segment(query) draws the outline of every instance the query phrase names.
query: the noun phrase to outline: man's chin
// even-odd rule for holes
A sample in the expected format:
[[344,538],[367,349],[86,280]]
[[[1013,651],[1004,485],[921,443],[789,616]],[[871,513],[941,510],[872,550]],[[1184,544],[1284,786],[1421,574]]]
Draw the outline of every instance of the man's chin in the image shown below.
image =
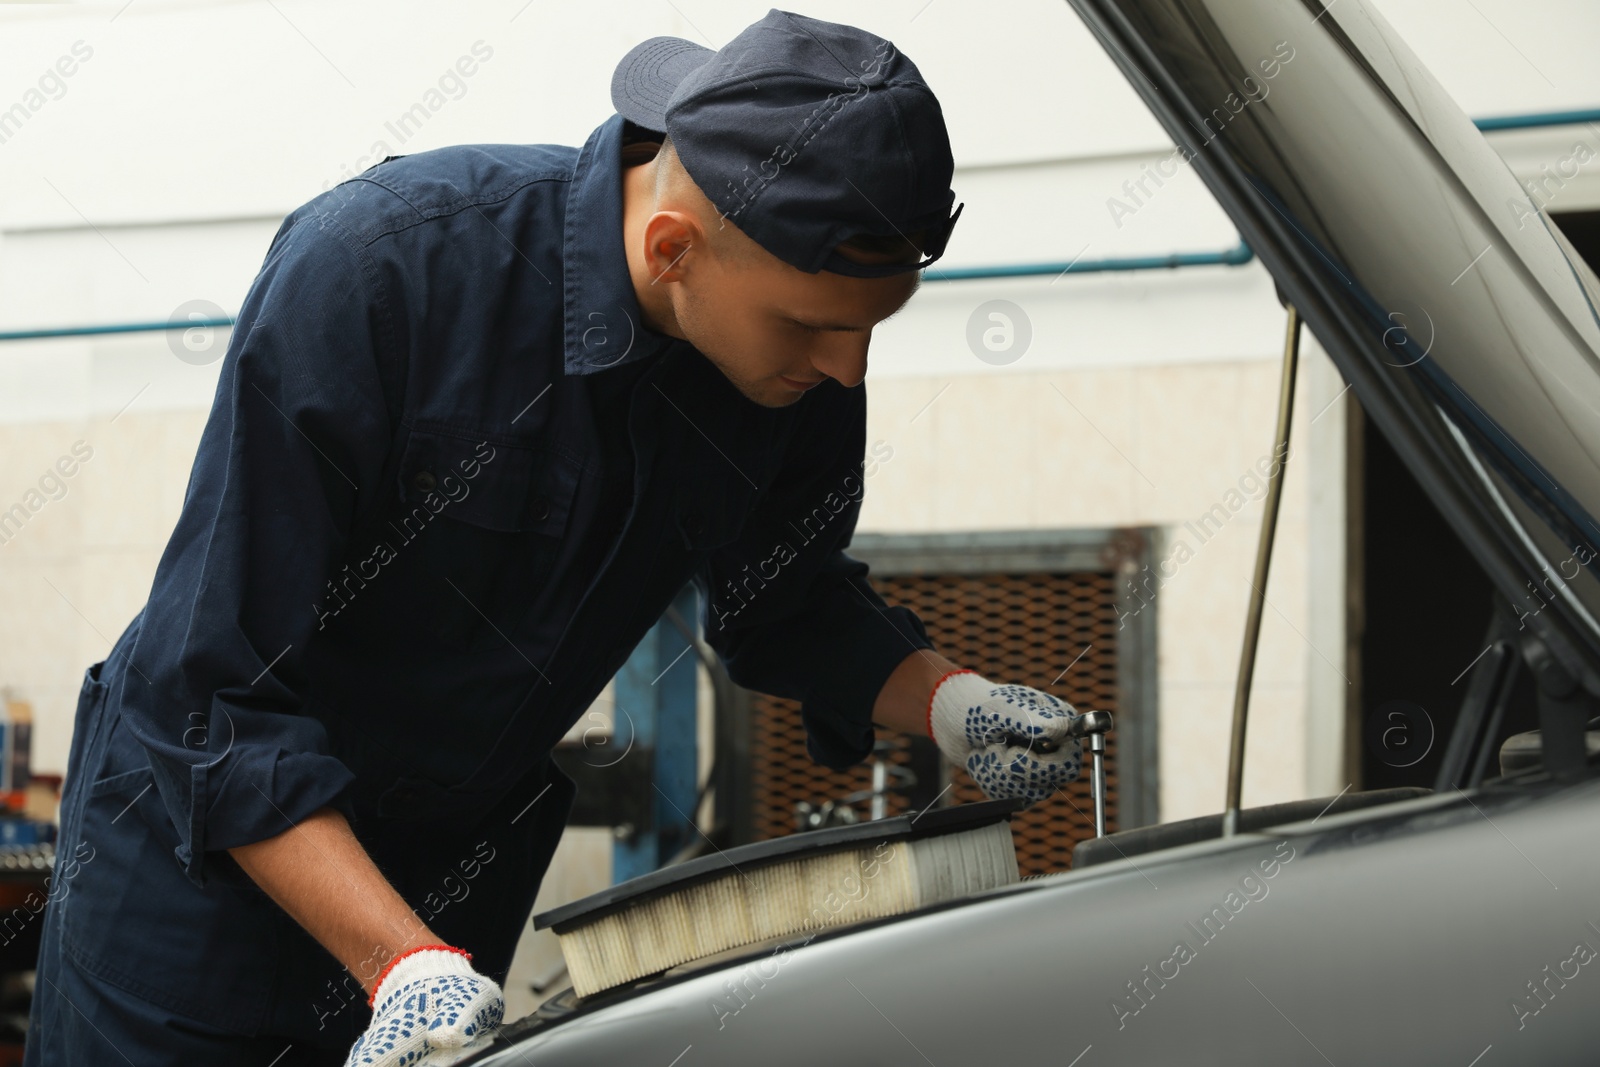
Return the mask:
[[805,396],[803,392],[781,387],[753,388],[738,384],[739,390],[746,398],[760,406],[771,409],[782,409],[798,402]]
[[748,400],[764,408],[779,409],[791,406],[805,396],[804,391],[794,389],[783,384],[781,378],[771,377],[752,380],[732,375],[723,364],[707,356],[735,389]]
[[805,393],[785,390],[774,394],[767,400],[757,402],[769,408],[784,408],[800,402],[804,397]]

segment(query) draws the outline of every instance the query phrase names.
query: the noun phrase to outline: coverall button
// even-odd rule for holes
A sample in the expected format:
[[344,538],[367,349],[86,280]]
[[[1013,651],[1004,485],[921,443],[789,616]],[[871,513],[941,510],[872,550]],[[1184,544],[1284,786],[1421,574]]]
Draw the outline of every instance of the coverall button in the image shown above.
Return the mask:
[[438,482],[432,471],[420,470],[413,477],[413,485],[418,491],[427,492],[433,490]]
[[701,514],[690,514],[685,519],[684,526],[686,531],[692,535],[698,535],[704,532],[706,525],[706,520]]
[[533,520],[537,522],[541,522],[547,519],[550,514],[550,506],[548,500],[544,498],[540,498],[534,501],[533,508]]

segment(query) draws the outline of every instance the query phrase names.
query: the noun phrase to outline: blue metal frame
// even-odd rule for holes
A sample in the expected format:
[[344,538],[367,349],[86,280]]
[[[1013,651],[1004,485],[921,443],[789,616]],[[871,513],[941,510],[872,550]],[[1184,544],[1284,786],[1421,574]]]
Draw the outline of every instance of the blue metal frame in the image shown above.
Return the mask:
[[[632,834],[613,841],[612,884],[656,870],[674,856],[697,832],[694,822],[698,781],[697,660],[686,637],[664,618],[653,626],[614,678],[616,712],[612,722],[616,741],[652,754],[653,826],[633,828]],[[699,618],[697,594],[690,584],[672,602],[681,617],[692,620]]]

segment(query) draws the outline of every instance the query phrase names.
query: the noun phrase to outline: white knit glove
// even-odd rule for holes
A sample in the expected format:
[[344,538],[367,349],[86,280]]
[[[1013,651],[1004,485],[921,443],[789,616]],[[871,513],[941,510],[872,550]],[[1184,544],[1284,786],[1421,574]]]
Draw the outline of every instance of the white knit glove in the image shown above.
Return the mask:
[[468,953],[448,946],[427,946],[396,956],[378,982],[372,998],[374,1013],[367,1031],[354,1043],[345,1067],[432,1067],[457,1061],[467,1043],[490,1033],[502,1020],[505,1008],[502,990],[494,981],[472,970]]
[[1068,722],[1079,714],[1068,704],[1047,693],[1022,685],[997,685],[971,670],[945,674],[931,694],[928,716],[928,732],[950,762],[963,766],[989,799],[1020,797],[1030,806],[1077,778],[1082,763],[1079,739],[1067,735]]

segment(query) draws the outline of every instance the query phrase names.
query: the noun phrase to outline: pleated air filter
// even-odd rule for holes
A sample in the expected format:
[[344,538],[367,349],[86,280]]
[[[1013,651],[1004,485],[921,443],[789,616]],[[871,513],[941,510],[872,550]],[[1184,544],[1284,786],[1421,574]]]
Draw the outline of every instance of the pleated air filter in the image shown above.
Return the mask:
[[586,996],[742,945],[897,914],[1018,881],[1018,866],[1008,816],[1023,806],[1018,800],[1001,800],[929,810],[881,820],[804,832],[733,848],[655,871],[534,917],[534,927],[557,933],[576,996]]

